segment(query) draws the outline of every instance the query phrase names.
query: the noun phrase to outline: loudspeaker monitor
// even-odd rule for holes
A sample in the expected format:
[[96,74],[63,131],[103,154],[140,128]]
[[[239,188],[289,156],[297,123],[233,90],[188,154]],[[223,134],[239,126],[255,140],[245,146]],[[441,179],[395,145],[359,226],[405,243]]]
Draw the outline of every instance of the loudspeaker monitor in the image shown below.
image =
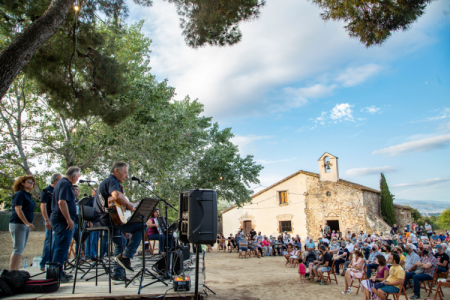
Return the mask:
[[207,189],[196,189],[184,191],[180,194],[179,205],[179,220],[182,220],[179,224],[179,240],[184,243],[205,244],[213,244],[216,242],[218,217],[217,206],[217,195],[216,191]]

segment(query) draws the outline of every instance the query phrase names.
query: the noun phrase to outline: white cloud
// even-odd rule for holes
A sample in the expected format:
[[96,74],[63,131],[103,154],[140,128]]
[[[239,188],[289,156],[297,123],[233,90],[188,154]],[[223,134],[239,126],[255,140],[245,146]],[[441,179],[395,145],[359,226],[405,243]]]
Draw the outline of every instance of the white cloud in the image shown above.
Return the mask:
[[413,183],[406,183],[394,185],[391,187],[403,187],[422,186],[429,186],[438,184],[443,183],[450,182],[450,178],[432,178],[434,179],[429,179]]
[[366,113],[374,114],[380,111],[381,109],[382,108],[378,108],[374,106],[369,106],[371,107],[366,107],[362,109],[361,108],[361,112],[368,112]]
[[411,123],[429,122],[432,121],[441,121],[450,118],[450,108],[444,108],[441,110],[436,110],[441,112],[438,115],[431,117],[426,118],[421,120],[415,121],[411,121]]
[[343,103],[341,104],[336,104],[336,105],[331,111],[330,118],[336,122],[345,120],[346,121],[354,121],[354,119],[352,115],[352,111],[351,107],[354,107],[348,103]]
[[372,154],[379,154],[391,156],[398,156],[407,154],[412,153],[420,152],[424,152],[436,149],[441,149],[447,147],[450,142],[450,134],[443,135],[421,139],[420,140],[412,141],[389,147],[378,150],[373,151]]
[[337,77],[336,81],[340,82],[347,87],[354,86],[361,83],[365,81],[370,77],[378,73],[382,70],[381,66],[374,64],[368,64],[363,66],[355,68],[348,68]]
[[235,135],[231,140],[232,143],[238,146],[239,151],[241,155],[250,155],[248,154],[255,155],[256,153],[256,149],[252,144],[256,141],[264,139],[269,139],[272,137],[270,136],[263,136],[249,135],[247,136]]
[[297,159],[296,158],[296,157],[288,159],[274,160],[265,160],[259,159],[255,160],[256,162],[264,164],[272,164],[276,163],[289,162]]
[[[176,87],[177,99],[190,95],[192,99],[198,98],[201,103],[205,104],[205,114],[220,119],[242,115],[271,113],[275,110],[286,109],[303,105],[308,96],[321,95],[327,96],[326,93],[310,94],[308,90],[302,90],[289,101],[285,99],[280,103],[280,99],[272,96],[287,87],[298,87],[305,82],[312,82],[311,86],[319,88],[315,83],[322,83],[324,91],[336,81],[332,80],[331,84],[322,78],[338,78],[339,85],[352,86],[366,80],[381,70],[380,66],[396,57],[409,53],[424,45],[432,42],[427,29],[435,26],[443,20],[442,12],[444,5],[442,1],[435,1],[427,7],[427,12],[406,32],[397,32],[381,47],[373,47],[368,49],[357,40],[349,37],[342,22],[324,22],[320,17],[321,9],[307,1],[286,0],[281,3],[271,1],[262,9],[260,19],[240,24],[243,35],[242,41],[234,46],[221,48],[208,46],[198,49],[190,49],[185,43],[175,6],[167,1],[155,1],[152,7],[139,6],[128,0],[130,11],[130,22],[145,18],[144,31],[152,40],[151,68],[153,73],[158,80],[169,79],[169,85]],[[345,69],[351,64],[355,66]],[[337,69],[338,75],[333,76]]]
[[320,123],[321,125],[325,125],[327,117],[327,112],[323,111],[322,113],[321,111],[321,116],[316,118],[315,120],[314,118],[315,123]]
[[392,166],[388,165],[386,166],[381,167],[363,168],[356,168],[350,169],[345,172],[345,175],[352,176],[361,176],[385,173],[395,172],[396,168]]
[[283,89],[283,91],[286,97],[286,102],[282,104],[291,107],[299,107],[307,103],[309,99],[319,98],[326,96],[331,95],[336,86],[335,84],[328,86],[321,84],[317,84],[310,87],[302,88],[297,88],[287,87]]

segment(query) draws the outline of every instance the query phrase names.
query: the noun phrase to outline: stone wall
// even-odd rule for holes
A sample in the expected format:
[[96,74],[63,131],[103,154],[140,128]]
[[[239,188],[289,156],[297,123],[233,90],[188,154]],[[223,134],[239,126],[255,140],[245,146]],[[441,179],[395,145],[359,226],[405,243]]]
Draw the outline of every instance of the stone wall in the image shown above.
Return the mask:
[[378,216],[381,216],[381,203],[380,194],[373,192],[367,191],[363,191],[363,200],[364,206],[368,208],[370,211]]
[[396,219],[396,221],[398,228],[403,229],[405,228],[407,224],[411,225],[412,223],[411,208],[407,206],[405,206],[394,204],[395,213]]
[[370,234],[376,233],[378,234],[382,233],[385,235],[389,235],[390,229],[391,227],[379,216],[374,213],[369,209],[365,207],[366,217],[366,228],[365,233]]
[[[326,220],[339,220],[340,230],[345,232],[349,230],[355,232],[366,229],[366,223],[365,208],[363,202],[363,191],[354,187],[338,182],[324,181],[320,181],[318,177],[308,176],[307,181],[307,195],[305,201],[306,206],[305,208],[307,232],[310,237],[317,238],[320,233],[320,225],[324,225]],[[327,194],[329,191],[329,197]]]

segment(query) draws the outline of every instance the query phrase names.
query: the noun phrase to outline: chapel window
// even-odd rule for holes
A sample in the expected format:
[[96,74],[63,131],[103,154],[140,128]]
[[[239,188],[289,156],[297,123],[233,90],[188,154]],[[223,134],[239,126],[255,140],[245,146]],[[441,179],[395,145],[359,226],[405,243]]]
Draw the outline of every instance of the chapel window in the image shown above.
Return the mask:
[[279,204],[286,204],[288,203],[287,198],[287,191],[280,191],[278,192],[279,200]]
[[291,222],[292,221],[281,221],[280,220],[279,225],[280,232],[284,232],[285,231],[290,232],[292,231]]

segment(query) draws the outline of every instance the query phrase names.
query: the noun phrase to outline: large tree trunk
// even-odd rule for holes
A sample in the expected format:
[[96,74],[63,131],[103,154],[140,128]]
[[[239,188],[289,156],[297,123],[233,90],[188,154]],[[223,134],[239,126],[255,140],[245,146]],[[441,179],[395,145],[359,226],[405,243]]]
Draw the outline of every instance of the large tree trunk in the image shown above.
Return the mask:
[[13,81],[19,73],[30,61],[35,51],[57,31],[64,21],[74,0],[52,0],[48,8],[43,15],[25,29],[0,53],[0,101],[6,93]]

